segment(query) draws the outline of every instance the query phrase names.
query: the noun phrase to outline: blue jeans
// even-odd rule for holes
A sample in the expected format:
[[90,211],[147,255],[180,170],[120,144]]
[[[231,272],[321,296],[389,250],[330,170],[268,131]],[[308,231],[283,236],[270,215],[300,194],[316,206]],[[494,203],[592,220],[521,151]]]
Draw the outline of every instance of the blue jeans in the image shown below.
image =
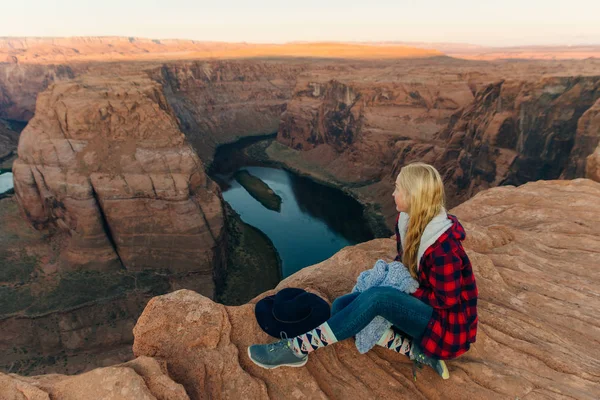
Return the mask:
[[349,293],[334,300],[332,307],[332,315],[327,323],[339,342],[354,336],[373,320],[376,316],[380,316],[390,322],[396,327],[413,338],[417,339],[421,338],[430,320],[433,308],[421,301],[394,288],[388,287],[373,287],[363,292]]

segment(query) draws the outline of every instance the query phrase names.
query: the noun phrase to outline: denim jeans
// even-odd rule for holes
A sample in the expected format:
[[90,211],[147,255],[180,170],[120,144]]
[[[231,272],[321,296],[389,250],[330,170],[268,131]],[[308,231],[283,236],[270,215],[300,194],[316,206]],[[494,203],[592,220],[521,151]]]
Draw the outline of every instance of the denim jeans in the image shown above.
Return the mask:
[[336,299],[332,306],[332,315],[327,323],[339,342],[354,336],[373,320],[377,316],[381,316],[403,332],[415,339],[421,338],[430,320],[433,308],[421,301],[394,288],[388,287],[373,287],[363,292],[350,293]]

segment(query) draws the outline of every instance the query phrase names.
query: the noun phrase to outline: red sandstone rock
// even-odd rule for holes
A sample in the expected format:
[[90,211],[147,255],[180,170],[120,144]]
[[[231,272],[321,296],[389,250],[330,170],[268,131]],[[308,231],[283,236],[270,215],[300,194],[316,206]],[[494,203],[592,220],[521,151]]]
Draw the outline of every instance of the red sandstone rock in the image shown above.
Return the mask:
[[65,237],[61,268],[67,270],[80,269],[119,270],[164,269],[171,273],[194,272],[204,275],[204,281],[197,289],[210,297],[214,293],[213,270],[216,249],[221,245],[223,218],[218,187],[204,173],[201,161],[185,140],[158,84],[142,76],[125,79],[94,77],[54,85],[39,95],[36,115],[22,133],[19,145],[19,158],[14,165],[15,189],[17,197],[26,217],[39,229],[52,228]]
[[35,111],[36,97],[39,92],[45,90],[51,82],[74,78],[75,71],[70,66],[62,65],[23,65],[12,63],[8,64],[0,63],[0,118],[10,119],[22,121],[27,121],[33,117]]
[[[584,177],[586,158],[592,153],[598,142],[595,101],[600,98],[600,80],[597,75],[580,77],[560,77],[525,74],[522,78],[511,72],[493,83],[485,83],[496,79],[490,71],[477,74],[466,65],[440,69],[434,79],[420,80],[420,76],[430,74],[435,62],[429,61],[417,72],[399,71],[396,66],[378,70],[363,69],[349,72],[341,68],[331,80],[332,73],[314,70],[299,79],[292,99],[282,117],[277,141],[297,151],[292,152],[273,147],[268,155],[299,170],[333,182],[352,191],[364,203],[378,203],[389,225],[393,224],[394,208],[391,196],[386,191],[403,165],[417,160],[434,164],[443,174],[446,182],[449,206],[454,206],[487,188],[510,183],[521,184],[532,180]],[[421,64],[413,60],[410,65],[417,69]],[[457,79],[456,71],[462,71]]]
[[586,172],[586,177],[594,180],[600,183],[600,146],[596,148],[593,154],[587,157]]
[[[192,186],[202,193],[212,185],[188,163],[196,156],[169,144],[184,132],[204,161],[208,162],[216,145],[245,136],[271,132],[279,125],[307,147],[300,151],[288,150],[281,162],[351,189],[363,203],[382,204],[382,213],[391,221],[394,217],[391,189],[393,176],[403,164],[417,159],[435,164],[443,155],[441,167],[453,156],[451,150],[472,139],[471,156],[476,155],[472,170],[448,166],[454,182],[478,181],[471,194],[490,185],[485,179],[494,168],[500,177],[511,168],[511,155],[484,157],[480,140],[502,150],[506,126],[523,114],[527,120],[559,125],[569,120],[571,112],[581,113],[590,94],[587,75],[598,76],[598,62],[472,63],[446,58],[403,61],[339,61],[291,60],[168,62],[163,65],[154,62],[72,65],[61,73],[52,66],[0,65],[0,115],[25,120],[32,116],[35,95],[53,80],[69,79],[85,70],[91,74],[69,83],[61,82],[39,98],[44,105],[34,120],[25,145],[34,162],[21,165],[15,172],[20,200],[26,205],[29,220],[44,232],[54,229],[53,244],[63,244],[62,270],[93,268],[111,273],[124,263],[128,269],[167,267],[184,276],[185,285],[205,294],[212,293],[212,264],[192,265],[196,258],[210,255],[195,244],[209,238],[199,215],[187,213],[200,207],[208,215],[220,207],[214,196],[186,196]],[[92,329],[97,322],[86,313],[103,319],[108,308],[123,303],[135,313],[143,302],[138,297],[42,318],[50,328],[37,343],[33,320],[17,316],[2,323],[11,325],[2,348],[11,351],[10,340],[52,354],[63,345],[56,337],[57,332],[69,350],[113,345],[131,340],[130,321],[119,321],[117,329]],[[501,78],[524,85],[525,91],[504,82],[499,99],[469,104],[476,95]],[[578,146],[581,126],[598,126],[590,110],[580,118],[570,161],[585,159],[586,146]],[[558,93],[559,102],[546,109],[547,96],[553,97],[561,80],[574,82],[584,91]],[[450,129],[451,138],[438,138],[436,134],[457,123],[456,118],[474,128],[474,139]],[[588,177],[598,176],[598,152],[587,157]],[[526,107],[503,109],[514,93]],[[170,246],[171,240],[182,247],[174,250],[163,249],[156,260],[156,245]],[[557,85],[541,76],[585,76],[559,79]],[[177,173],[169,174],[177,164],[190,183]],[[156,155],[169,157],[165,163],[156,163]],[[191,204],[200,197],[202,207]],[[279,111],[287,110],[280,122]],[[290,153],[300,162],[293,164]],[[149,81],[144,73],[160,83]],[[471,117],[466,110],[477,110]],[[587,115],[591,124],[583,124]]]
[[[433,135],[446,127],[452,114],[472,101],[473,95],[467,79],[457,78],[456,71],[448,72],[443,62],[431,61],[414,61],[410,64],[402,62],[396,64],[375,66],[364,65],[353,68],[343,65],[336,69],[316,69],[299,78],[292,99],[282,117],[277,141],[293,149],[302,151],[301,156],[307,162],[315,165],[333,175],[335,179],[350,186],[362,185],[378,181],[387,176],[394,160],[401,152],[400,143],[411,143],[411,147],[423,145],[428,149],[434,148]],[[436,74],[433,80],[429,74]],[[456,69],[462,71],[463,66]]]
[[51,399],[72,400],[91,399],[138,400],[188,400],[189,398],[182,386],[171,379],[164,363],[148,357],[141,357],[123,364],[97,369],[81,375],[69,376],[55,374],[25,378],[17,375],[7,375],[0,373],[0,400],[38,400]]
[[571,170],[575,170],[576,176],[581,176],[585,172],[586,177],[600,182],[600,98],[595,104],[583,114],[578,123],[577,132],[570,162]]
[[[584,114],[600,97],[600,80],[596,77],[584,78],[546,78],[535,82],[503,81],[491,85],[479,92],[473,103],[462,111],[460,118],[454,121],[438,138],[450,142],[444,153],[435,162],[450,185],[451,204],[462,202],[483,189],[503,184],[519,184],[540,179],[550,179],[583,177],[585,160],[595,147],[600,137],[597,132],[582,132],[590,123],[583,122],[592,116]],[[586,142],[595,142],[592,148]]]
[[[247,345],[274,340],[260,330],[253,316],[253,304],[269,292],[240,307],[225,307],[191,291],[180,291],[154,298],[148,305],[134,329],[136,354],[155,357],[166,362],[174,380],[183,384],[191,399],[212,398],[337,398],[341,399],[439,397],[451,399],[544,398],[563,398],[594,399],[600,390],[598,379],[600,349],[592,344],[600,339],[596,330],[598,302],[596,265],[600,265],[600,201],[600,184],[589,180],[529,182],[519,188],[501,187],[482,192],[452,211],[463,221],[467,234],[466,249],[473,264],[480,292],[479,306],[480,324],[477,341],[468,353],[448,363],[451,379],[443,382],[432,370],[423,370],[416,382],[412,382],[410,364],[404,356],[379,348],[360,356],[351,339],[311,354],[306,367],[265,370],[248,361]],[[276,290],[291,286],[304,288],[332,300],[350,290],[358,274],[379,258],[392,259],[394,252],[394,240],[380,239],[341,250],[330,259],[298,272],[280,283]]]
[[[293,148],[302,146],[301,163],[290,167],[301,170],[314,170],[325,175],[328,181],[351,188],[363,203],[377,204],[390,225],[393,218],[393,205],[383,189],[401,166],[413,160],[434,162],[444,155],[435,165],[452,170],[451,205],[455,205],[477,191],[495,185],[512,168],[511,174],[529,174],[540,162],[527,153],[538,151],[535,145],[516,158],[499,140],[499,147],[493,144],[518,119],[523,99],[525,117],[536,122],[540,116],[549,125],[539,131],[544,136],[553,131],[551,123],[558,123],[557,130],[564,132],[566,125],[574,126],[577,122],[565,120],[555,112],[547,114],[545,100],[564,83],[555,84],[551,81],[575,82],[578,78],[540,78],[546,76],[597,76],[600,66],[595,60],[555,62],[475,63],[445,58],[436,59],[383,61],[245,60],[155,63],[151,61],[136,64],[114,63],[72,64],[70,76],[87,71],[92,74],[131,76],[133,69],[143,70],[162,84],[165,97],[179,120],[181,129],[203,161],[209,164],[216,146],[243,137],[273,132],[279,126],[279,141]],[[128,56],[146,54],[144,50],[161,51],[170,46],[188,45],[126,38],[86,38],[76,41],[81,46],[80,53],[101,54],[111,44]],[[524,90],[513,109],[498,112],[477,102],[469,104],[478,92],[483,93],[490,84],[504,79],[501,102],[511,106],[520,84]],[[556,135],[550,135],[549,154],[561,153],[559,161],[545,160],[548,165],[564,165],[563,158],[569,157],[569,166],[588,155],[565,154],[572,138],[565,142]],[[460,130],[463,122],[477,127],[478,135],[494,147],[478,147],[479,138],[462,154],[453,151],[465,141]],[[560,105],[551,106],[554,110],[579,104],[576,114],[583,112],[588,100],[572,91],[560,96]],[[18,66],[34,68],[23,64],[6,64],[8,93],[16,92],[10,82],[26,83]],[[61,39],[37,42],[30,39],[12,42],[12,48],[32,49],[37,46],[55,46],[66,43]],[[448,158],[459,157],[470,168],[448,164]],[[477,111],[477,118],[468,114],[451,115],[462,108]],[[521,181],[559,177],[553,176],[520,176]],[[32,102],[34,93],[28,89],[27,101]],[[345,90],[355,94],[345,102]],[[26,101],[11,95],[16,105]],[[451,137],[436,137],[446,130]],[[584,176],[578,172],[567,177]],[[526,99],[531,88],[533,98]],[[280,120],[278,114],[287,109]]]
[[35,386],[21,380],[20,377],[16,378],[0,373],[0,387],[3,389],[0,392],[0,400],[51,400],[47,393],[39,389]]
[[277,131],[281,114],[290,98],[297,74],[309,68],[309,63],[298,61],[293,62],[269,61],[238,61],[224,61],[183,62],[164,65],[159,69],[150,70],[150,75],[162,84],[166,99],[179,119],[183,131],[203,161],[208,164],[212,161],[216,147],[221,144],[233,142],[240,138],[259,135],[272,134]]

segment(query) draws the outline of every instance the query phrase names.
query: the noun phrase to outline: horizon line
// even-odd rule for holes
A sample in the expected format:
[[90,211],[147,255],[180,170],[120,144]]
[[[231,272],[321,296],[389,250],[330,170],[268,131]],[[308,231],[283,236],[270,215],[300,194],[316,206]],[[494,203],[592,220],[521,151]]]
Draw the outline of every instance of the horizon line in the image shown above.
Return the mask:
[[496,45],[476,44],[468,42],[436,41],[412,41],[390,40],[380,40],[360,41],[352,40],[348,41],[332,40],[320,40],[316,41],[304,40],[297,40],[282,42],[260,42],[238,41],[204,40],[181,38],[153,38],[141,36],[107,35],[74,35],[70,36],[0,36],[0,40],[39,39],[83,39],[85,38],[139,40],[156,41],[175,41],[199,43],[214,43],[233,44],[256,45],[276,45],[299,44],[386,44],[407,45],[416,44],[423,45],[427,44],[448,45],[459,45],[483,48],[492,48],[501,49],[535,47],[539,48],[558,47],[595,47],[600,46],[600,42],[596,43],[550,44],[534,44],[512,45],[504,45],[500,46]]

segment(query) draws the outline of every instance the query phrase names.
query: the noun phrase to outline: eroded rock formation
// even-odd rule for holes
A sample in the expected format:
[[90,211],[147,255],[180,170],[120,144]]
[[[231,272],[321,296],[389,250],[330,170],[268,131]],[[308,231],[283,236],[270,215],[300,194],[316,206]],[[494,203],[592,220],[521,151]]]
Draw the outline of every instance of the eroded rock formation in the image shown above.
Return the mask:
[[0,200],[0,298],[0,370],[27,375],[56,372],[72,374],[84,372],[95,367],[115,364],[132,359],[133,327],[149,299],[178,288],[194,286],[193,275],[179,279],[179,275],[150,270],[136,271],[119,270],[99,271],[82,270],[76,271],[59,271],[60,242],[63,238],[55,236],[48,237],[48,232],[36,230],[20,215],[15,195]]
[[445,152],[434,161],[445,175],[454,204],[462,202],[481,190],[491,187],[506,184],[519,185],[534,180],[584,177],[586,157],[594,150],[600,138],[600,122],[592,120],[596,112],[591,108],[600,96],[600,77],[552,77],[531,82],[515,81],[502,81],[490,85],[480,90],[472,104],[462,110],[458,119],[452,121],[446,129],[437,138],[448,143]]
[[[5,399],[96,398],[101,394],[117,399],[150,398],[180,399],[233,398],[256,399],[328,398],[341,399],[409,398],[488,399],[564,398],[595,399],[600,389],[598,335],[598,278],[594,268],[600,264],[600,183],[584,179],[570,181],[542,181],[525,184],[517,188],[508,186],[485,190],[451,211],[460,218],[467,231],[466,249],[474,268],[480,293],[479,306],[480,324],[477,341],[468,353],[448,363],[451,379],[443,382],[432,370],[422,369],[416,382],[412,380],[410,364],[407,357],[379,348],[360,356],[351,339],[312,353],[306,367],[265,370],[250,363],[246,350],[249,344],[274,340],[261,331],[254,318],[253,305],[268,292],[241,307],[225,307],[193,291],[183,290],[151,299],[134,329],[136,360],[73,377],[54,375],[25,378],[14,375],[0,375]],[[275,291],[285,287],[302,287],[331,301],[350,290],[360,272],[370,267],[378,258],[391,259],[394,255],[394,240],[378,239],[344,249],[328,260],[299,272],[281,282]]]
[[0,373],[0,400],[48,400],[52,399],[71,400],[78,400],[86,398],[124,400],[134,399],[138,400],[185,400],[189,399],[182,385],[175,382],[170,378],[165,364],[154,359],[146,357],[141,357],[126,363],[103,368],[99,368],[84,374],[75,376],[49,375],[29,378],[16,375],[8,375]]
[[[585,172],[586,177],[600,182],[600,99],[598,99],[594,105],[582,115],[578,123],[576,136],[568,171],[572,174],[579,176]],[[588,154],[586,158],[583,157]]]
[[203,161],[209,164],[218,145],[228,143],[244,137],[276,133],[279,124],[280,116],[291,96],[297,74],[308,68],[308,64],[300,62],[262,61],[207,61],[203,62],[167,64],[149,73],[163,85],[165,96],[181,123],[182,130]]
[[[381,206],[381,213],[391,226],[394,214],[393,202],[388,192],[395,177],[403,165],[415,161],[431,162],[444,174],[450,207],[459,204],[483,189],[504,184],[519,184],[540,179],[586,177],[586,160],[594,150],[600,137],[595,103],[600,96],[600,78],[596,75],[566,77],[560,75],[560,70],[550,69],[538,74],[525,68],[519,72],[506,70],[502,79],[498,78],[497,71],[484,68],[477,72],[468,64],[446,65],[432,61],[421,64],[413,60],[408,66],[419,70],[400,70],[400,64],[374,69],[346,70],[342,68],[334,74],[328,71],[314,70],[299,77],[293,96],[282,116],[277,141],[290,149],[275,145],[266,151],[270,156],[299,170],[347,188],[365,203],[375,203]],[[594,160],[592,156],[588,176],[594,177]]]
[[74,78],[75,73],[72,67],[65,65],[23,65],[16,63],[3,63],[0,58],[0,118],[22,121],[27,121],[32,118],[35,112],[36,97],[38,93],[46,89],[52,82]]
[[[16,198],[24,216],[41,234],[39,238],[21,226],[7,212],[1,233],[6,239],[0,257],[5,264],[0,275],[0,297],[4,305],[0,311],[2,367],[32,372],[46,367],[79,372],[93,361],[126,359],[132,353],[122,350],[132,342],[131,328],[150,296],[182,288],[190,288],[213,298],[216,284],[225,270],[223,218],[219,189],[205,174],[203,164],[187,142],[158,84],[142,74],[125,79],[96,76],[56,83],[39,95],[36,114],[19,138],[19,159],[13,165]],[[96,354],[100,349],[108,355]],[[68,357],[70,365],[62,364]]]
[[315,71],[302,77],[297,83],[293,97],[282,117],[278,135],[279,142],[293,149],[303,151],[303,156],[307,161],[319,164],[340,181],[352,184],[361,184],[378,180],[387,174],[398,153],[402,153],[399,145],[408,142],[410,148],[417,146],[429,151],[434,148],[433,135],[446,127],[452,114],[472,101],[473,95],[468,79],[458,79],[454,76],[442,76],[435,80],[424,82],[412,75],[399,72],[400,66],[392,65],[374,69],[367,66],[357,71],[345,69],[341,71]]
[[[34,264],[21,256],[14,242],[7,260],[23,260],[32,269],[0,281],[3,304],[0,329],[9,333],[0,341],[5,369],[29,357],[72,359],[76,352],[121,346],[132,341],[130,328],[149,296],[188,287],[210,297],[222,260],[223,215],[217,189],[203,171],[203,164],[210,164],[215,147],[242,137],[278,132],[278,141],[265,154],[291,168],[347,189],[390,223],[394,217],[391,189],[392,179],[402,165],[415,159],[436,164],[446,175],[453,205],[485,188],[502,183],[557,176],[540,172],[542,163],[563,177],[600,177],[600,150],[592,151],[598,137],[597,96],[599,61],[489,63],[464,61],[443,57],[415,60],[344,60],[282,59],[175,61],[216,51],[202,43],[167,43],[125,38],[91,38],[71,42],[16,41],[8,52],[0,40],[0,53],[6,53],[8,63],[0,63],[0,117],[26,121],[33,117],[36,96],[40,91],[37,114],[23,134],[15,171],[17,197],[27,218],[43,234],[50,234]],[[67,66],[26,64],[55,62],[57,58],[81,61]],[[252,54],[253,48],[223,48],[231,54]],[[506,149],[515,136],[525,138],[522,148]],[[39,341],[32,317],[47,329]],[[147,60],[134,63],[103,63],[99,60]],[[192,52],[175,57],[168,50]],[[79,290],[95,281],[94,291]],[[106,360],[122,360],[121,353]]]
[[194,272],[203,274],[206,281],[201,291],[211,296],[212,290],[213,261],[221,242],[223,219],[218,187],[205,175],[200,159],[186,142],[158,85],[145,77],[134,77],[128,80],[90,77],[84,81],[77,80],[54,85],[39,96],[36,115],[23,132],[19,144],[19,158],[14,165],[16,195],[26,217],[39,229],[54,229],[65,237],[61,269],[129,270],[162,269],[172,273]]
[[[480,324],[477,342],[466,355],[448,363],[452,379],[443,382],[430,370],[423,370],[416,382],[412,381],[410,365],[405,357],[380,348],[360,356],[351,339],[311,354],[306,368],[261,369],[249,361],[246,350],[249,344],[274,340],[260,330],[253,317],[253,304],[263,295],[242,307],[225,307],[191,291],[181,291],[152,299],[136,325],[134,351],[139,356],[150,356],[166,361],[173,380],[182,384],[191,398],[337,398],[341,399],[384,398],[463,398],[563,398],[594,399],[599,391],[600,351],[594,344],[600,339],[597,332],[598,284],[594,267],[600,264],[600,201],[600,184],[589,180],[529,182],[519,188],[503,187],[484,191],[452,211],[462,220],[467,232],[466,248],[473,264],[480,292],[479,308]],[[281,282],[276,290],[289,286],[307,288],[331,301],[350,290],[358,274],[372,265],[377,258],[392,259],[394,240],[380,239],[344,249],[330,259],[301,271]]]

